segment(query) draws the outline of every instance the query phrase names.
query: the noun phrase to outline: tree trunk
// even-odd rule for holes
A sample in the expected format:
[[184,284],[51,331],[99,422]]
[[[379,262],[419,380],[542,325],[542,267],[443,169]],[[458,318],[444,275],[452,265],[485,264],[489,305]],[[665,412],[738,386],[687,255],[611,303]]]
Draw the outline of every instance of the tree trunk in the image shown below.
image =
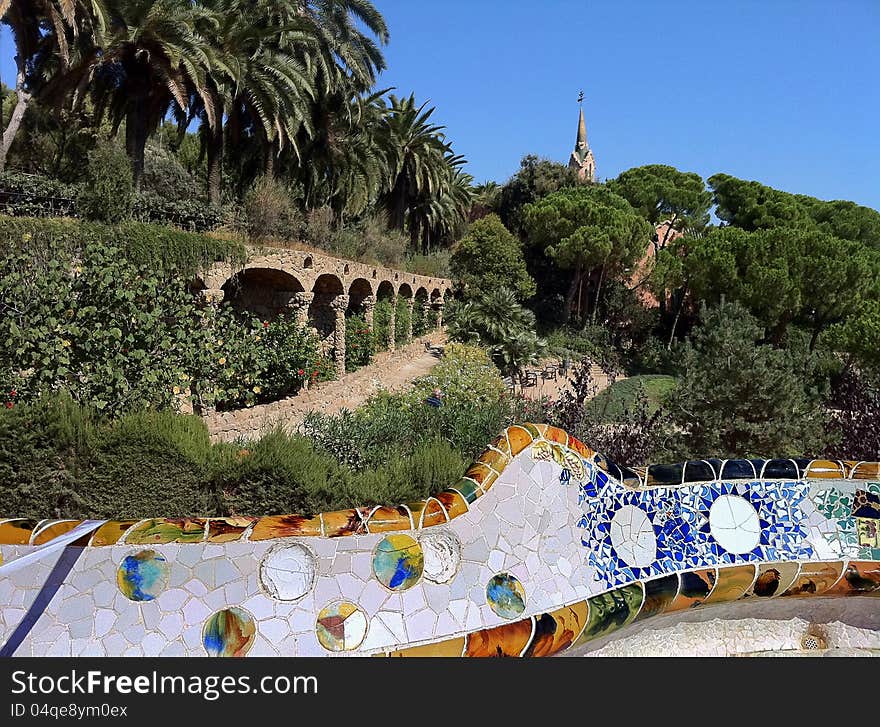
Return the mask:
[[579,263],[575,269],[575,271],[565,299],[564,312],[564,322],[568,322],[571,318],[572,306],[575,296],[578,290],[578,286],[582,277],[582,267]]
[[222,192],[222,173],[224,150],[224,134],[222,120],[222,107],[220,113],[215,122],[215,128],[209,130],[209,135],[207,147],[207,188],[209,199],[212,205],[219,206],[221,202]]
[[140,102],[133,102],[126,113],[126,150],[131,160],[133,180],[135,189],[139,189],[144,167],[144,155],[147,138],[146,124],[143,115],[137,111],[145,99],[141,99]]
[[17,98],[16,105],[11,114],[10,119],[3,134],[0,146],[0,172],[5,171],[7,156],[19,128],[28,105],[32,98],[31,94],[24,89],[25,77],[24,67],[18,54],[16,60],[18,67],[16,82],[16,90]]
[[814,351],[817,341],[822,329],[821,323],[817,323],[812,332],[812,333],[809,345],[809,350],[811,353]]
[[593,309],[591,315],[591,323],[595,325],[596,313],[598,309],[600,295],[604,276],[605,268],[604,264],[600,269],[600,273],[595,296],[594,301]]
[[688,291],[688,286],[686,283],[683,288],[672,327],[669,341],[667,346],[667,350],[671,350],[672,344],[674,340],[676,330],[684,304],[685,299]]

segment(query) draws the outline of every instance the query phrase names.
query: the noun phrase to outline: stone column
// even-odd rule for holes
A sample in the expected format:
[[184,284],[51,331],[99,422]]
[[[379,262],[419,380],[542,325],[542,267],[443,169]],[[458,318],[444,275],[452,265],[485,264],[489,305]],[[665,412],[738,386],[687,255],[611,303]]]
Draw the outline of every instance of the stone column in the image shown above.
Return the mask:
[[336,366],[337,377],[342,378],[345,374],[345,355],[346,351],[345,342],[346,323],[345,316],[349,300],[349,295],[339,294],[329,304],[335,315],[334,344],[334,358]]
[[298,324],[302,327],[308,327],[308,320],[309,308],[314,297],[314,293],[308,292],[299,292],[292,296],[288,304],[289,308],[294,311],[295,319]]
[[362,304],[364,309],[364,315],[367,326],[372,330],[374,323],[374,309],[376,301],[375,297],[373,295],[369,295],[363,298]]
[[415,301],[413,297],[408,299],[409,314],[407,335],[406,339],[407,343],[411,342],[413,338],[413,310]]
[[426,334],[432,330],[431,323],[430,323],[434,317],[434,313],[432,304],[430,300],[426,298],[422,303],[423,315],[425,323]]
[[206,302],[216,307],[221,303],[224,298],[225,294],[222,289],[216,288],[218,289],[205,289],[200,292],[201,298]]
[[397,294],[394,294],[390,299],[391,306],[390,309],[389,328],[388,335],[388,350],[393,353],[396,349],[396,335],[395,337],[396,319]]

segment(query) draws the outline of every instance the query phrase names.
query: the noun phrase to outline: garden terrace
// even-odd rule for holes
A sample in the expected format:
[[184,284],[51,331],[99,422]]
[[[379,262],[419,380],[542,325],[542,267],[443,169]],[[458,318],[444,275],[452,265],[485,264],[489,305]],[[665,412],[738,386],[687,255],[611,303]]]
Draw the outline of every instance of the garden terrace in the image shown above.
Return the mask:
[[318,334],[325,353],[332,352],[339,377],[345,374],[345,317],[347,313],[362,313],[369,327],[373,327],[373,311],[377,300],[388,299],[391,303],[391,319],[388,328],[387,348],[395,350],[395,312],[401,298],[409,308],[407,342],[412,340],[413,306],[421,306],[429,320],[440,328],[444,303],[452,293],[452,281],[444,278],[430,277],[338,258],[318,252],[250,247],[244,265],[228,262],[214,263],[195,282],[195,289],[213,303],[228,302],[238,309],[252,312],[264,319],[271,319],[283,312],[292,312],[300,321]]
[[[691,621],[706,608],[728,620],[712,624],[718,629],[761,614],[795,629],[806,620],[835,627],[822,635],[803,634],[803,648],[821,649],[842,626],[857,634],[863,647],[878,648],[880,577],[880,463],[783,460],[710,460],[642,471],[617,466],[561,430],[543,424],[508,427],[451,488],[423,501],[315,514],[103,521],[0,520],[0,633],[4,634],[0,655],[246,655],[538,656],[585,653],[621,637],[636,636],[655,622],[667,625]],[[735,647],[752,653],[780,648],[774,634],[757,635],[741,627]]]

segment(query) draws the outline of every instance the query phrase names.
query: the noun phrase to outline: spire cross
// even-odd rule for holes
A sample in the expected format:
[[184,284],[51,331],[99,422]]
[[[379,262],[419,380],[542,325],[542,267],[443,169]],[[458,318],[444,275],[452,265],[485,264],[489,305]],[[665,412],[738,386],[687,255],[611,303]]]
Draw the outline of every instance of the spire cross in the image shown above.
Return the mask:
[[582,90],[579,92],[578,99],[578,103],[581,104],[582,104],[584,96],[584,92]]

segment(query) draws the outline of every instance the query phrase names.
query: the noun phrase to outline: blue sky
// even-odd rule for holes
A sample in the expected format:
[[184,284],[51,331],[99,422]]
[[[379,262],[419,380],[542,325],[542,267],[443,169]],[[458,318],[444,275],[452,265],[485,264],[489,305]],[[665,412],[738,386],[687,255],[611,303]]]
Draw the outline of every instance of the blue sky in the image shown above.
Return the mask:
[[880,209],[880,83],[880,0],[724,0],[641,0],[444,0],[438,4],[409,0],[376,0],[392,31],[382,83],[431,101],[457,150],[469,159],[468,171],[479,181],[507,179],[517,168],[521,156],[531,152],[565,162],[575,143],[578,91],[584,89],[588,138],[596,156],[598,178],[613,177],[628,167],[663,162],[707,177],[719,171],[826,199],[847,198]]
[[[436,4],[411,0],[373,0],[389,22],[392,37],[386,52],[389,67],[379,82],[431,102],[457,152],[468,157],[468,171],[479,181],[508,179],[526,152],[565,161],[575,142],[578,91],[583,88],[589,140],[596,156],[600,180],[633,166],[662,162],[707,176],[720,171],[826,199],[848,199],[880,209],[880,83],[880,0],[728,0],[721,2],[710,0],[444,0]],[[10,37],[5,29],[0,35],[0,77],[10,86],[15,80]]]

